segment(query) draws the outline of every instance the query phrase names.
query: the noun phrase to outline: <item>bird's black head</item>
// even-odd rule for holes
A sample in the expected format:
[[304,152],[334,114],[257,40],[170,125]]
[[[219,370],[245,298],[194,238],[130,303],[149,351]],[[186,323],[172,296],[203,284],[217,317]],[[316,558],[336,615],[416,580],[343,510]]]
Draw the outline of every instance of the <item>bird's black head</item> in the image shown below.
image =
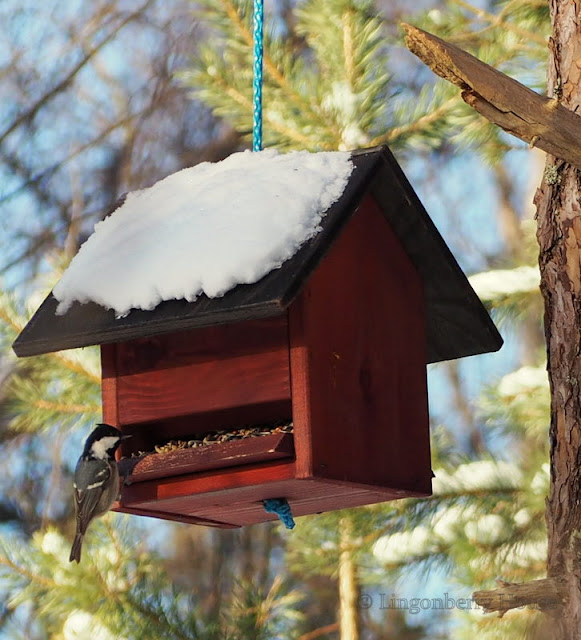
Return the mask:
[[119,429],[107,424],[98,424],[86,440],[85,447],[83,453],[83,457],[87,459],[98,459],[107,460],[113,458],[116,450],[124,437]]

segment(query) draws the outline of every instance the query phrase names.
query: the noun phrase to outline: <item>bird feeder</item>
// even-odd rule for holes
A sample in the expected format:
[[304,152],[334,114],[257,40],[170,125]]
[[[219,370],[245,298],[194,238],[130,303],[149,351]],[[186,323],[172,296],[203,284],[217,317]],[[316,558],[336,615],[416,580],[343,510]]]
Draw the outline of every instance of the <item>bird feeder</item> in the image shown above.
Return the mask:
[[[96,344],[101,345],[103,420],[134,436],[121,445],[132,483],[123,489],[118,511],[219,527],[243,526],[276,518],[262,508],[265,499],[286,497],[296,516],[432,493],[425,364],[498,350],[503,340],[387,147],[352,153],[354,168],[344,193],[325,214],[319,231],[294,256],[253,285],[239,285],[220,298],[164,301],[151,311],[135,311],[117,320],[111,311],[92,303],[73,305],[63,317],[55,316],[57,301],[50,294],[13,345],[19,357]],[[266,434],[191,448],[186,443],[207,439],[220,441],[222,432],[244,433],[244,429]]]

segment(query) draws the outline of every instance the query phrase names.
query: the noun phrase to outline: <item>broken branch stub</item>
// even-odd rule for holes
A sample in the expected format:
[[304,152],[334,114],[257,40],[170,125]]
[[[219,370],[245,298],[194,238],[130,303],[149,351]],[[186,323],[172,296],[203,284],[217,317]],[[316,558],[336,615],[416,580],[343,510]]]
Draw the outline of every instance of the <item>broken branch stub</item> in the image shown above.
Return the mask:
[[405,43],[408,48],[438,75],[461,88],[463,100],[492,123],[529,144],[538,147],[556,157],[581,168],[581,117],[561,105],[557,100],[544,97],[461,49],[423,30],[405,23],[401,25],[406,32]]
[[523,583],[512,583],[497,579],[498,589],[485,591],[478,591],[473,594],[474,601],[488,613],[493,612],[498,612],[501,618],[508,610],[528,606],[533,606],[548,612],[557,609],[561,606],[566,595],[564,581],[560,578],[546,578]]

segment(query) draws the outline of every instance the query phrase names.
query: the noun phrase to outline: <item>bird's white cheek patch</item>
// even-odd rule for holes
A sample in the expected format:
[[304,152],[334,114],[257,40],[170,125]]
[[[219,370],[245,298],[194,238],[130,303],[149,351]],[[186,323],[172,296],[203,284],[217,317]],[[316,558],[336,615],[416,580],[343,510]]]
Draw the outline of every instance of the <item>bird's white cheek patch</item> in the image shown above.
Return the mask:
[[117,443],[119,441],[119,437],[115,436],[111,436],[107,437],[104,437],[97,441],[92,444],[91,448],[91,452],[94,457],[98,459],[107,459],[108,455],[108,451],[114,447]]

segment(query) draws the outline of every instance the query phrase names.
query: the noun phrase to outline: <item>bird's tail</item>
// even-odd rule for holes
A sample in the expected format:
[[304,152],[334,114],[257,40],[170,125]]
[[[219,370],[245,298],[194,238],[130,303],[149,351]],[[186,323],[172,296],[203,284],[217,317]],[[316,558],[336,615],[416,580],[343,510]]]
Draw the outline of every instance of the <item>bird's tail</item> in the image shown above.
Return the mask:
[[75,561],[80,564],[82,545],[84,535],[78,532],[77,532],[73,543],[71,551],[69,560],[70,562]]

